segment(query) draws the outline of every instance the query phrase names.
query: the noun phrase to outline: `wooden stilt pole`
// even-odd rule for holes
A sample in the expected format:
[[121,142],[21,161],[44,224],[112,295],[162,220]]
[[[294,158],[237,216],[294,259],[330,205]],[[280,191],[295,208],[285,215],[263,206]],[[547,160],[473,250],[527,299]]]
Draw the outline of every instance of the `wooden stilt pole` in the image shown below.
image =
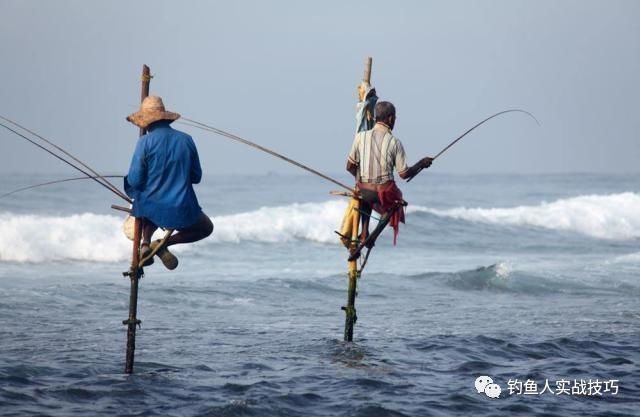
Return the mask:
[[[133,373],[135,347],[136,327],[140,325],[141,321],[137,317],[137,308],[139,279],[142,277],[143,271],[139,265],[140,255],[139,251],[142,234],[142,219],[136,218],[135,223],[131,265],[129,271],[124,273],[125,276],[129,276],[131,281],[129,308],[129,315],[128,319],[123,321],[123,324],[127,325],[127,341],[126,354],[125,373],[129,374]],[[151,77],[149,67],[143,64],[142,78],[141,101],[149,95],[149,86]],[[145,131],[142,127],[140,130],[140,136],[145,135]]]
[[372,57],[367,57],[366,61],[365,62],[365,68],[363,76],[363,81],[367,83],[368,84],[370,84],[371,79],[372,63]]
[[[360,276],[356,259],[348,261],[348,282],[347,305],[342,307],[346,315],[345,319],[344,340],[349,342],[353,341],[353,332],[355,323],[357,319],[355,304],[355,299],[357,295],[357,282]],[[355,200],[353,208],[355,212],[352,218],[350,253],[352,253],[359,248],[360,208],[360,200],[353,196]],[[361,101],[365,100],[366,89],[370,85],[372,66],[372,57],[367,57],[362,81],[359,87],[359,98]],[[373,120],[373,114],[367,114],[367,119]]]
[[[345,311],[346,316],[345,319],[344,340],[350,342],[353,340],[353,335],[354,325],[357,319],[355,304],[355,300],[357,293],[357,281],[360,274],[357,265],[357,259],[348,262],[348,288],[347,305],[341,308]],[[359,212],[360,208],[360,200],[357,200],[354,206],[355,214],[352,219],[353,223],[352,226],[351,245],[350,249],[353,250],[358,246],[359,240],[359,230],[360,216]]]
[[[143,65],[142,75],[141,80],[142,85],[141,86],[141,102],[147,97],[149,96],[149,91],[150,81],[152,77],[150,73],[150,69],[147,65]],[[140,128],[139,132],[139,136],[143,136],[146,132],[145,128]]]
[[[362,81],[359,88],[359,97],[361,101],[365,101],[366,92],[371,82],[372,61],[372,57],[368,57],[365,62],[365,67]],[[374,118],[373,109],[367,109],[366,114],[367,124],[366,122],[367,129],[371,129],[374,124]]]
[[131,283],[129,306],[129,315],[128,319],[123,321],[123,324],[127,325],[127,339],[126,352],[125,373],[130,374],[133,372],[135,348],[136,326],[140,325],[141,321],[137,317],[137,310],[138,288],[139,280],[142,274],[142,270],[138,267],[139,249],[141,235],[142,223],[140,219],[135,218],[135,226],[133,246],[133,252],[131,266],[129,270],[125,275],[129,275]]

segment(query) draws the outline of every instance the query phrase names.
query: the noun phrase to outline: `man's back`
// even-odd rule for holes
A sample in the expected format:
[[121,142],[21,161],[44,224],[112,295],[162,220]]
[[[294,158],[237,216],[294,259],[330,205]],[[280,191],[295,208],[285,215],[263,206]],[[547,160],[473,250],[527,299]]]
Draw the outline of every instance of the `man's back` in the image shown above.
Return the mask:
[[132,162],[127,181],[134,191],[134,215],[149,218],[155,223],[164,227],[179,228],[189,226],[196,221],[201,211],[192,184],[200,182],[202,174],[197,151],[194,142],[189,135],[171,128],[167,122],[159,122],[151,126],[150,132],[139,140]]
[[373,129],[357,133],[349,156],[349,161],[358,167],[357,181],[362,183],[379,184],[384,184],[394,180],[393,173],[394,168],[400,173],[404,172],[407,168],[405,152],[401,142],[393,135],[388,127],[378,122]]

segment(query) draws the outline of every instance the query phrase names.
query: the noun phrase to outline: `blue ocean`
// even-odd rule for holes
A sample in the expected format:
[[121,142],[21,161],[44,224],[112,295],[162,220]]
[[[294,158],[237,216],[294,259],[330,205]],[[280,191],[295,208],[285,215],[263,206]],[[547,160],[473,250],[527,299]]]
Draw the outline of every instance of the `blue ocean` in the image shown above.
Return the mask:
[[[347,253],[336,236],[348,200],[328,194],[335,186],[308,175],[206,176],[196,189],[202,208],[215,222],[214,234],[207,240],[174,249],[181,263],[175,271],[166,271],[159,261],[146,269],[140,284],[135,372],[123,374],[130,281],[121,274],[128,269],[131,245],[122,232],[123,215],[109,206],[123,203],[91,181],[69,182],[31,190],[0,199],[0,416],[303,416],[640,416],[640,186],[637,175],[567,174],[550,175],[442,175],[435,166],[401,188],[409,204],[396,247],[388,230],[381,236],[358,283],[357,320],[352,344],[343,341],[344,311],[347,294]],[[6,175],[0,178],[0,195],[13,189],[70,175]],[[346,172],[335,177],[350,184]]]

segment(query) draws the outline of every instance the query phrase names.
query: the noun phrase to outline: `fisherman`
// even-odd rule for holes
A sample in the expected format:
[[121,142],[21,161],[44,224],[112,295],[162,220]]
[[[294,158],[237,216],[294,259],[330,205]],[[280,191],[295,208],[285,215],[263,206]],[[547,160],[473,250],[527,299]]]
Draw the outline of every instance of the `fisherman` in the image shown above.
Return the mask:
[[357,190],[361,199],[360,208],[362,223],[362,231],[360,235],[361,245],[351,255],[350,260],[358,257],[362,245],[372,247],[377,236],[372,236],[373,241],[367,241],[369,234],[369,218],[373,209],[384,215],[390,216],[389,221],[394,230],[394,244],[395,244],[400,222],[404,222],[404,215],[402,193],[395,183],[393,173],[394,167],[402,179],[409,180],[422,170],[430,166],[433,159],[429,157],[423,158],[410,168],[407,164],[405,152],[402,143],[392,133],[396,119],[396,109],[392,103],[384,101],[375,103],[375,123],[372,129],[357,132],[350,152],[348,157],[346,169],[354,176],[357,182]]
[[[143,220],[140,254],[142,259],[161,244],[161,240],[151,241],[152,235],[159,227],[177,230],[156,253],[167,269],[174,270],[178,264],[178,259],[166,248],[173,245],[195,242],[205,238],[211,234],[214,227],[209,217],[204,213],[199,205],[192,185],[201,182],[202,172],[196,146],[191,136],[172,128],[170,124],[181,116],[177,113],[166,111],[162,99],[156,96],[149,96],[143,100],[139,111],[128,116],[126,120],[149,132],[139,139],[133,156],[128,174],[124,179],[125,192],[134,200],[131,215]],[[153,258],[150,258],[145,265],[153,264]]]

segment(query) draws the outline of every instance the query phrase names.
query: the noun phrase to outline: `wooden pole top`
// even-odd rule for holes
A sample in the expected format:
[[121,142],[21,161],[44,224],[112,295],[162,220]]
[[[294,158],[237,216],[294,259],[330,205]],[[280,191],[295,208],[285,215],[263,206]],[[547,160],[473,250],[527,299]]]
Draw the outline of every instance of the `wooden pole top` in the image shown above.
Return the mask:
[[372,57],[367,57],[366,61],[365,62],[365,66],[363,78],[363,81],[367,83],[368,84],[370,84],[371,77],[372,63]]

